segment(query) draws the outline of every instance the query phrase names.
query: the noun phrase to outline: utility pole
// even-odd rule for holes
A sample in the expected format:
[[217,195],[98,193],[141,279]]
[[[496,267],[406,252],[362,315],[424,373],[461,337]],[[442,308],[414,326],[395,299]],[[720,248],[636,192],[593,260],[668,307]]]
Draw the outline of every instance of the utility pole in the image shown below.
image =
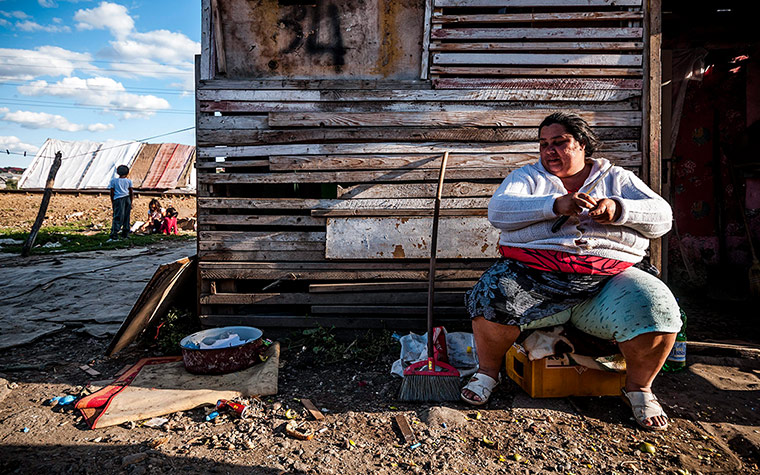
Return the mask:
[[46,183],[40,208],[36,219],[33,225],[30,233],[22,248],[21,257],[28,257],[33,246],[37,235],[44,220],[52,193],[53,188],[56,175],[61,165],[62,159],[62,154],[59,150],[55,155],[54,161],[49,171],[49,174]]

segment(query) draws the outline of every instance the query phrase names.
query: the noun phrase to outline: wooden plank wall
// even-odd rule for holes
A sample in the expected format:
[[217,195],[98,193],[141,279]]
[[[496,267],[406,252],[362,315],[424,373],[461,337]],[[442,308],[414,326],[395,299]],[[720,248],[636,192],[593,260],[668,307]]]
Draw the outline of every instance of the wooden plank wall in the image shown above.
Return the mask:
[[[551,110],[576,110],[596,128],[605,144],[599,154],[640,173],[648,155],[642,147],[644,71],[644,8],[640,0],[432,0],[428,40],[421,42],[427,67],[420,80],[317,78],[267,79],[198,79],[197,145],[200,307],[203,322],[208,325],[303,326],[317,323],[339,327],[424,328],[428,250],[399,249],[391,231],[387,242],[371,244],[378,226],[413,222],[396,234],[419,233],[418,240],[424,246],[442,153],[451,151],[441,213],[456,226],[484,220],[489,195],[511,170],[537,159],[537,125]],[[444,321],[464,321],[463,294],[495,258],[495,245],[488,249],[446,253],[438,260],[436,312]],[[483,235],[474,232],[472,240],[445,241],[481,248]],[[210,30],[224,36],[224,27]],[[204,45],[203,51],[214,51],[214,45]]]

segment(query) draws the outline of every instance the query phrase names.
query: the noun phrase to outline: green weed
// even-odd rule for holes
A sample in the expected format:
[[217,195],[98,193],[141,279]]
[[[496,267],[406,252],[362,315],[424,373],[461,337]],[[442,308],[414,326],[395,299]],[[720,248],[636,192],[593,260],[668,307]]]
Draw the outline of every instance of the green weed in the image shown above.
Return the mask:
[[296,357],[301,365],[309,366],[315,364],[331,364],[346,360],[358,361],[368,363],[374,363],[389,355],[397,355],[400,349],[398,342],[391,337],[391,332],[384,330],[369,330],[365,333],[353,339],[338,339],[334,332],[334,327],[328,328],[317,326],[317,327],[304,330],[290,338],[288,344],[288,349],[296,351]]
[[[181,240],[195,240],[195,233],[176,235],[166,235],[162,234],[142,235],[131,234],[128,238],[112,242],[107,242],[109,238],[108,230],[93,228],[88,222],[68,224],[61,226],[50,226],[42,227],[36,238],[32,254],[44,254],[119,249],[143,246],[162,241]],[[0,252],[19,254],[24,243],[29,235],[28,231],[21,231],[17,229],[0,229],[0,239],[12,239],[17,242],[0,244]]]

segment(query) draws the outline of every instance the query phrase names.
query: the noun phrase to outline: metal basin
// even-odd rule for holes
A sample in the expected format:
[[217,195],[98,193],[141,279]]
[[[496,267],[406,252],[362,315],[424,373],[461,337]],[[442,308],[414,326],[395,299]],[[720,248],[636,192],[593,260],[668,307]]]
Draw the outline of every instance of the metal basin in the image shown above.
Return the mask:
[[[189,335],[182,339],[180,343],[184,364],[188,372],[196,374],[222,374],[242,370],[262,361],[260,357],[263,350],[262,331],[254,327],[240,326],[230,326],[205,330]],[[220,344],[224,347],[205,348],[206,347]]]

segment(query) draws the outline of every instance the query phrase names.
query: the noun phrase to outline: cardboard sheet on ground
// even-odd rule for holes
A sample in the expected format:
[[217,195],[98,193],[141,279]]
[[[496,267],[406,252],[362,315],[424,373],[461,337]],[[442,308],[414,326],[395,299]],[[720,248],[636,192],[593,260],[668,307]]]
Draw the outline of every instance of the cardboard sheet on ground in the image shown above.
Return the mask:
[[76,404],[90,428],[101,428],[120,424],[124,422],[141,420],[187,410],[206,404],[214,404],[220,399],[273,395],[277,393],[277,384],[280,348],[276,341],[270,346],[265,354],[269,358],[264,362],[238,372],[221,375],[195,375],[186,371],[180,357],[144,358],[130,368],[111,384],[80,400]]

